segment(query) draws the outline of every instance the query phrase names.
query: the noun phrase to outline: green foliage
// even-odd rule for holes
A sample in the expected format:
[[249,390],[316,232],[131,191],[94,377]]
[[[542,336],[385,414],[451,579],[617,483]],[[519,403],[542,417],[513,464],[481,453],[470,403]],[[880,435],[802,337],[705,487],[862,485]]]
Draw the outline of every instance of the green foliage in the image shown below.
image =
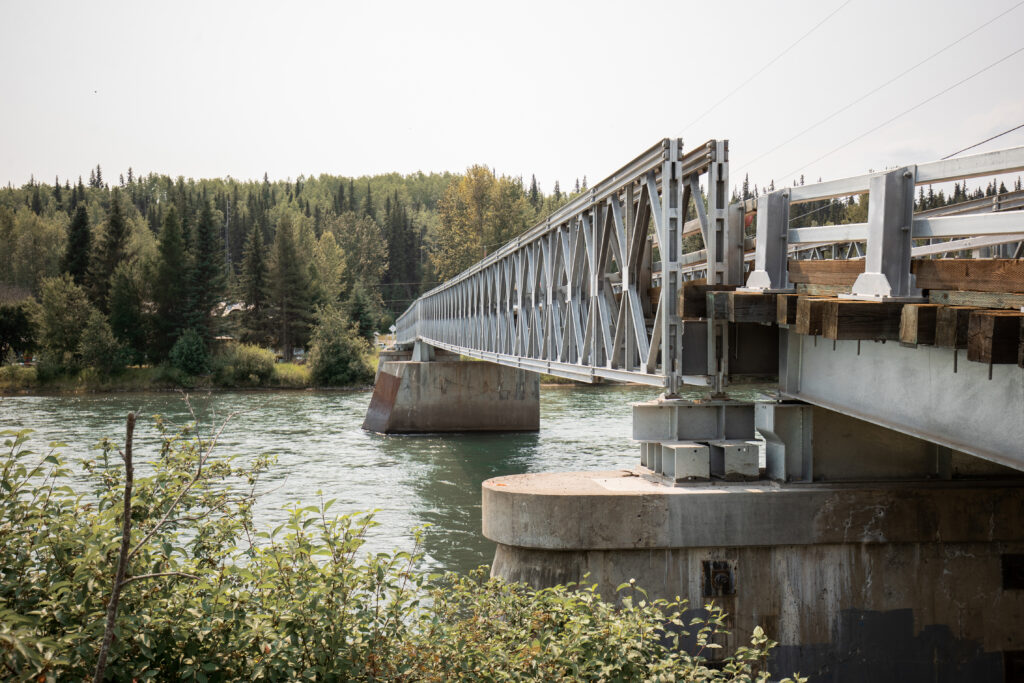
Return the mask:
[[293,389],[309,387],[312,383],[312,377],[309,365],[300,365],[293,363],[284,362],[275,364],[271,381],[271,385],[276,387]]
[[11,305],[0,305],[0,364],[4,363],[10,355],[26,354],[34,348],[36,340],[36,329],[32,319],[32,312],[33,308],[28,300]]
[[57,365],[73,365],[79,360],[78,355],[82,333],[94,309],[90,304],[83,288],[75,284],[69,276],[65,274],[58,277],[44,279],[41,286],[40,303],[35,321],[43,348],[51,362]]
[[357,329],[336,306],[327,306],[318,310],[317,315],[318,322],[312,336],[309,363],[314,383],[319,386],[349,386],[371,382],[373,378],[373,370],[368,361],[369,345],[358,333]]
[[218,384],[228,386],[266,385],[274,374],[275,358],[272,351],[254,345],[242,344],[232,342],[224,346],[213,358],[214,376]]
[[[245,467],[213,453],[217,435],[202,436],[192,426],[173,433],[158,419],[160,454],[133,483],[131,552],[107,672],[107,680],[341,680],[348,681],[551,680],[633,680],[766,681],[765,660],[774,644],[757,628],[749,644],[712,668],[705,658],[722,632],[723,613],[710,605],[705,616],[685,612],[686,604],[646,599],[641,589],[629,583],[619,587],[619,606],[600,600],[593,585],[558,587],[538,591],[486,577],[486,567],[465,577],[429,575],[420,570],[420,552],[361,554],[365,535],[375,522],[365,514],[334,516],[330,499],[291,507],[288,521],[272,531],[253,528],[254,489],[272,461],[262,456]],[[117,444],[104,440],[93,457],[80,461],[94,488],[77,494],[69,485],[71,471],[53,443],[47,452],[33,453],[27,431],[3,432],[4,451],[0,456],[0,673],[1,679],[78,680],[90,677],[98,652],[120,536],[124,474],[116,462]],[[693,646],[679,637],[689,630]]]
[[109,375],[123,369],[125,364],[124,355],[124,350],[115,337],[106,318],[101,312],[94,310],[91,314],[81,336],[79,351],[82,361],[86,366],[94,368],[102,375]]
[[142,283],[136,268],[123,261],[115,270],[109,297],[110,327],[115,337],[125,348],[126,360],[132,363],[139,363],[146,352],[146,322],[143,311]]
[[186,323],[189,272],[186,261],[186,255],[181,228],[176,210],[172,205],[166,214],[160,235],[157,260],[153,282],[152,294],[156,309],[156,315],[154,321],[154,356],[160,360],[167,357]]
[[110,208],[105,227],[95,258],[91,263],[91,286],[94,304],[103,310],[107,310],[107,301],[112,277],[117,266],[126,258],[129,235],[128,224],[124,215],[119,188],[114,188],[110,201]]
[[270,285],[272,318],[271,322],[276,335],[277,344],[286,360],[291,360],[294,348],[305,343],[308,336],[309,323],[311,316],[311,286],[308,273],[298,257],[294,231],[290,220],[283,218],[278,228],[274,246]]
[[251,231],[245,246],[244,259],[239,277],[238,295],[244,306],[242,313],[242,340],[259,345],[271,342],[269,315],[269,274],[266,251],[262,235],[262,229],[257,227]]
[[84,204],[79,204],[76,209],[69,230],[67,245],[62,264],[62,269],[70,275],[77,284],[85,286],[89,268],[92,243],[92,239],[87,210]]
[[210,356],[202,337],[196,330],[190,328],[182,333],[178,338],[170,352],[169,358],[171,366],[189,375],[204,375],[210,373]]

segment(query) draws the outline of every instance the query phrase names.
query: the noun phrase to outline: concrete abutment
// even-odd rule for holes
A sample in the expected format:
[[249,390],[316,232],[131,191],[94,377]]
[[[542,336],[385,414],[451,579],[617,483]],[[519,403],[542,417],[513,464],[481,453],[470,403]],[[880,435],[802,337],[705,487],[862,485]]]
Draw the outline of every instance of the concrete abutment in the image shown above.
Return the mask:
[[408,354],[395,354],[398,359],[381,358],[373,395],[362,427],[367,430],[382,433],[416,433],[494,431],[535,431],[539,429],[539,376],[519,369],[483,362],[459,360],[458,356],[420,346]]
[[[770,668],[779,675],[799,671],[815,680],[1007,680],[1024,651],[1024,486],[1020,473],[806,404],[660,401],[635,406],[634,429],[644,464],[630,471],[527,474],[490,479],[483,486],[483,532],[498,545],[491,574],[540,587],[582,581],[597,583],[603,596],[614,600],[614,587],[635,578],[652,598],[685,597],[695,608],[712,599],[730,614],[727,650],[745,643],[758,624],[778,643]],[[720,466],[728,451],[718,444],[742,444],[755,438],[754,425],[766,441],[766,468],[751,473],[739,456],[732,471]]]

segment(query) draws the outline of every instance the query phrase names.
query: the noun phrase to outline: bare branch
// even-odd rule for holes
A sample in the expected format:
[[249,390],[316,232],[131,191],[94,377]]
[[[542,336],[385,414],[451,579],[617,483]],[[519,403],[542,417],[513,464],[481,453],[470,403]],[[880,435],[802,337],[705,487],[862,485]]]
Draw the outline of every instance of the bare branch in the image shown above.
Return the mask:
[[136,418],[135,413],[131,412],[127,416],[125,451],[123,455],[125,466],[125,486],[121,546],[110,599],[107,606],[106,625],[94,675],[94,683],[100,683],[104,677],[108,653],[113,639],[120,596],[128,563],[130,542],[133,476],[132,449],[133,432]]

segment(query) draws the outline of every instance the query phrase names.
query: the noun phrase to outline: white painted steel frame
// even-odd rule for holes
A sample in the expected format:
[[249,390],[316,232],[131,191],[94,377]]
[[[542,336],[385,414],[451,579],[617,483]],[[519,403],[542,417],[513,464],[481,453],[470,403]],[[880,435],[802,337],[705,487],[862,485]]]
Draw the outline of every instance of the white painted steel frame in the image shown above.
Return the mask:
[[[726,142],[713,140],[684,154],[680,139],[665,139],[610,176],[483,260],[417,299],[396,323],[398,344],[420,341],[470,357],[584,381],[597,377],[663,386],[671,395],[683,381],[704,384],[704,377],[683,377],[679,372],[682,332],[676,309],[677,292],[681,283],[682,229],[691,194],[705,235],[722,222],[726,207],[712,197],[706,213],[699,189],[702,174],[713,174],[708,186],[727,185]],[[653,264],[660,260],[660,295],[651,302]]]

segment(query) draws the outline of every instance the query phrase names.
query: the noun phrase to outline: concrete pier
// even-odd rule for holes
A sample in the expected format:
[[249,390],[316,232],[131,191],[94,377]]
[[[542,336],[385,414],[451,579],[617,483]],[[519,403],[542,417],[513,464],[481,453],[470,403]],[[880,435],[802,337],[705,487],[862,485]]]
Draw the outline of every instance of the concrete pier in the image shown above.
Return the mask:
[[1024,485],[970,481],[788,484],[770,481],[693,483],[682,486],[667,486],[645,468],[628,471],[526,474],[488,480],[483,487],[483,534],[498,544],[491,574],[538,587],[583,580],[598,583],[603,596],[613,598],[614,587],[633,578],[654,597],[687,597],[694,608],[713,600],[730,614],[730,648],[745,643],[757,624],[780,643],[770,667],[773,673],[801,672],[815,680],[1004,680],[1003,673],[1020,661],[1024,636]]
[[364,429],[381,433],[416,433],[494,431],[535,431],[539,429],[539,375],[521,370],[485,362],[461,361],[456,358],[439,356],[434,360],[382,360],[379,366],[372,399],[363,425]]

